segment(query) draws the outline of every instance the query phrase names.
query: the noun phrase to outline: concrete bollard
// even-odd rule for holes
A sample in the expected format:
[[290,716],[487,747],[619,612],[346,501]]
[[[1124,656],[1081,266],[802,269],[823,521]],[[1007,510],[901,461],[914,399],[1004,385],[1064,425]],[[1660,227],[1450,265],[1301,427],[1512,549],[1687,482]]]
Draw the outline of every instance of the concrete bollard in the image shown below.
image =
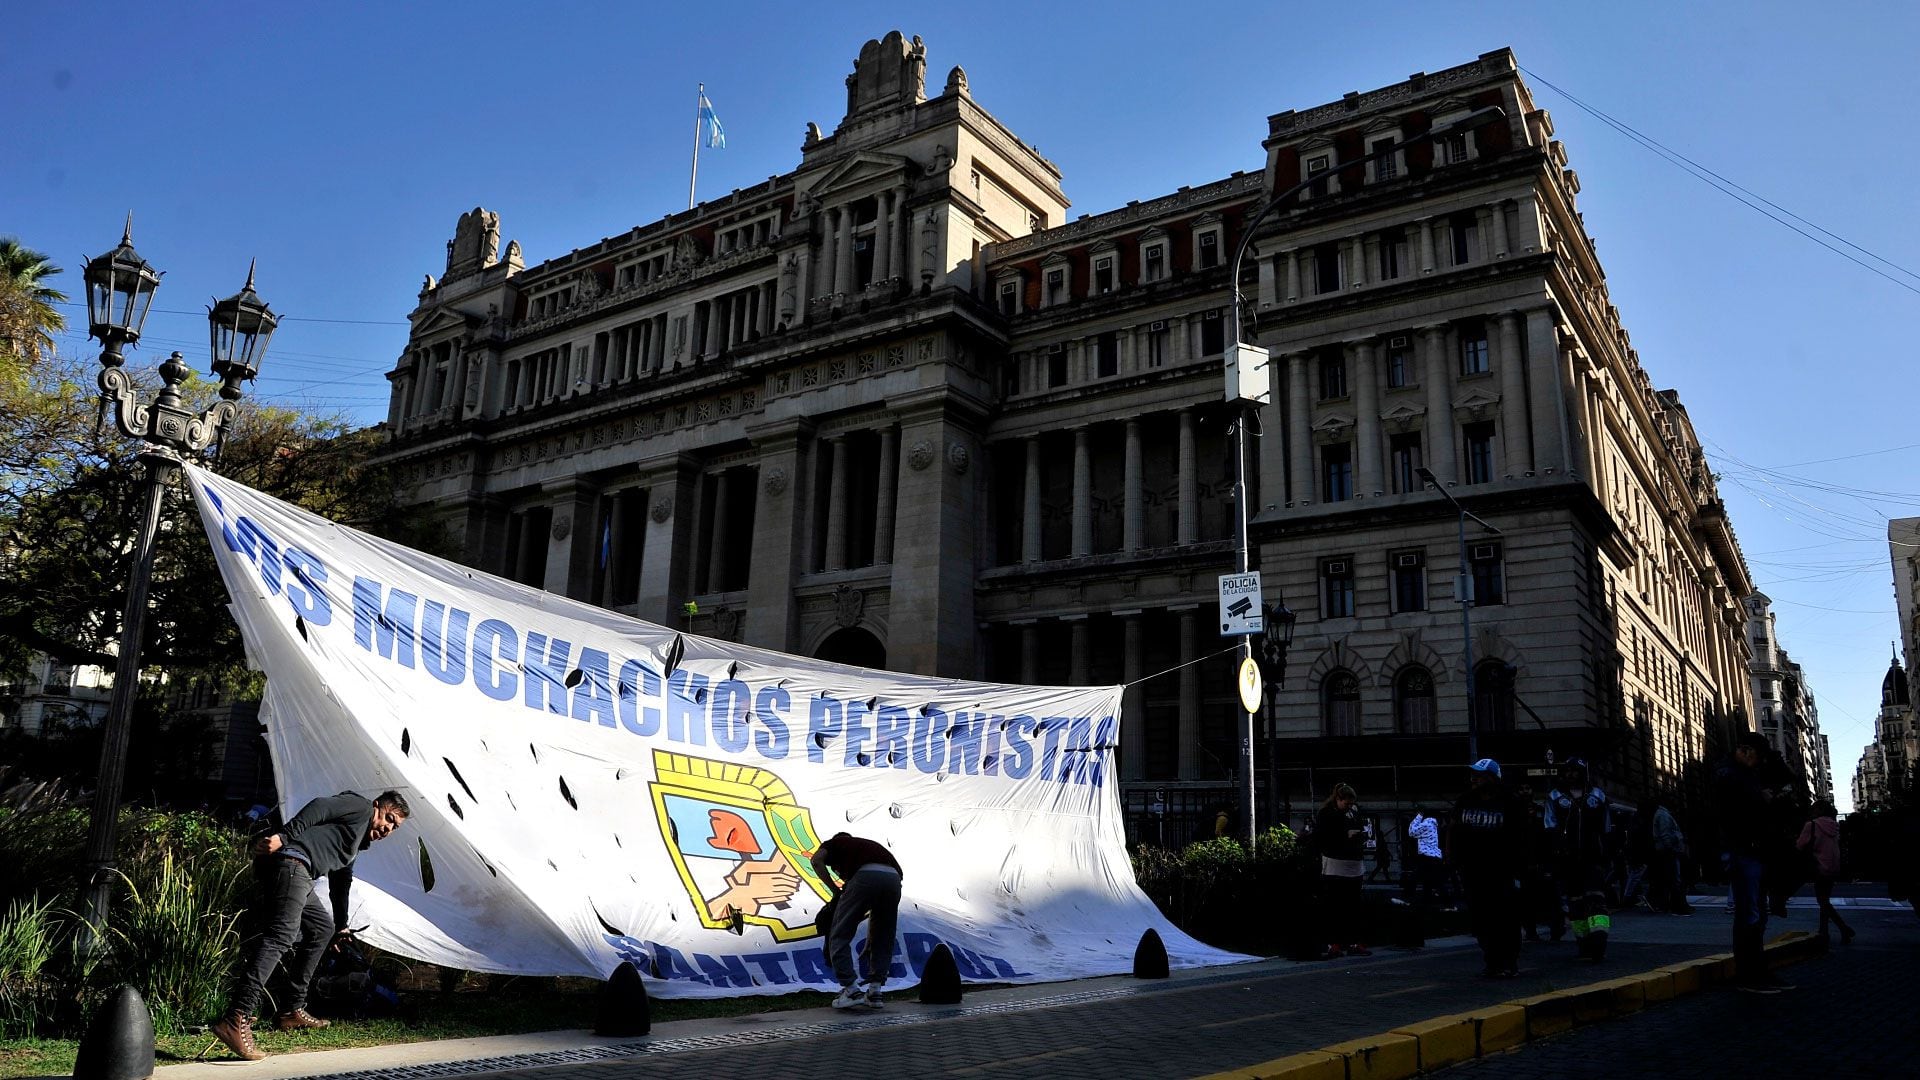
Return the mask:
[[598,1017],[594,1030],[595,1035],[613,1037],[634,1037],[648,1034],[650,1030],[650,1002],[644,983],[638,971],[631,962],[621,962],[601,989],[598,1004]]
[[1144,933],[1136,949],[1133,965],[1133,976],[1142,979],[1164,979],[1170,976],[1169,959],[1163,942],[1156,930],[1149,928]]
[[147,1080],[155,1071],[155,1034],[150,1015],[142,997],[134,987],[123,984],[112,991],[94,1015],[79,1045],[73,1074],[74,1080]]
[[945,1005],[959,1004],[962,999],[962,985],[954,956],[945,942],[936,945],[923,966],[919,990],[919,1001],[924,1004]]

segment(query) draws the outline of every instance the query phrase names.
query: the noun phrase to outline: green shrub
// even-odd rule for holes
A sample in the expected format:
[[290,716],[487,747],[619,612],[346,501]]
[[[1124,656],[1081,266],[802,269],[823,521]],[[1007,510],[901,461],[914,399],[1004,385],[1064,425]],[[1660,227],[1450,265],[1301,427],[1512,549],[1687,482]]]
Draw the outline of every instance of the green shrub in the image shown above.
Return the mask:
[[1238,838],[1220,838],[1198,841],[1177,852],[1141,844],[1131,855],[1137,883],[1172,922],[1202,940],[1233,947],[1260,947],[1258,937],[1263,928],[1282,922],[1311,898],[1313,870],[1293,831],[1278,825],[1258,834],[1252,854]]
[[0,918],[0,1038],[13,1039],[30,1037],[50,1024],[56,1011],[59,989],[52,966],[66,930],[51,903],[32,898],[14,901]]
[[110,952],[107,964],[114,983],[129,982],[143,993],[159,1034],[179,1034],[215,1015],[222,1005],[240,948],[239,907],[234,903],[237,879],[218,851],[184,853],[165,847],[126,876],[127,894],[109,921]]

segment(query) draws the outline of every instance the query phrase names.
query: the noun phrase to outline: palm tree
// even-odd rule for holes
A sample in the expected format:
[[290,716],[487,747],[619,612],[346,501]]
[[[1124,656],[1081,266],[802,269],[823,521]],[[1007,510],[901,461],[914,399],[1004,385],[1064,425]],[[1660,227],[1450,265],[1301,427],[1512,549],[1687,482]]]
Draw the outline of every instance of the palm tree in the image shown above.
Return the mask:
[[54,333],[65,328],[65,318],[54,306],[67,300],[65,293],[46,285],[46,280],[62,272],[45,255],[24,246],[14,237],[0,237],[0,357],[12,359],[30,367],[55,349]]

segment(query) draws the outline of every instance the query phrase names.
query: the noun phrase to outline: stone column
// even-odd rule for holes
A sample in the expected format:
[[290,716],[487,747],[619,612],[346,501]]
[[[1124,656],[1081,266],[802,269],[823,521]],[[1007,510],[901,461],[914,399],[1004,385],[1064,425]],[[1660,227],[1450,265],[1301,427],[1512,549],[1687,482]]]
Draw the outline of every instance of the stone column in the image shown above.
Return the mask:
[[1140,422],[1137,417],[1128,417],[1125,422],[1123,517],[1123,551],[1134,552],[1141,548],[1144,538],[1144,505],[1143,452]]
[[823,211],[823,235],[821,265],[822,295],[831,296],[840,290],[839,267],[840,226],[841,208],[835,207]]
[[1041,561],[1043,549],[1041,440],[1037,434],[1026,438],[1026,462],[1024,486],[1022,561],[1029,564]]
[[1063,616],[1063,621],[1069,622],[1070,636],[1069,674],[1069,685],[1081,686],[1089,684],[1089,658],[1090,643],[1089,620],[1085,614]]
[[1455,429],[1450,389],[1450,366],[1445,345],[1446,326],[1432,325],[1420,329],[1419,338],[1424,356],[1423,379],[1426,402],[1426,426],[1423,453],[1427,466],[1442,484],[1460,479],[1455,462]]
[[1030,622],[1020,625],[1020,678],[1022,683],[1029,685],[1037,684],[1038,679],[1038,667],[1039,637],[1037,627],[1034,623]]
[[646,477],[650,500],[647,512],[645,548],[647,555],[641,567],[637,613],[640,618],[677,629],[686,626],[681,610],[691,591],[691,564],[693,555],[696,489],[700,474],[693,459],[677,454],[640,463],[641,476]]
[[1350,370],[1356,410],[1356,439],[1358,446],[1359,490],[1370,497],[1384,493],[1383,448],[1378,386],[1374,361],[1376,345],[1372,338],[1354,344],[1351,355]]
[[1421,274],[1432,274],[1435,268],[1435,251],[1432,219],[1422,219],[1418,224],[1419,235],[1418,254]]
[[1311,420],[1311,354],[1295,353],[1285,357],[1289,382],[1288,393],[1288,420],[1286,432],[1292,499],[1296,507],[1311,505],[1316,499],[1317,485],[1313,467]]
[[1493,258],[1506,258],[1510,252],[1507,220],[1504,202],[1496,202],[1491,209],[1492,222]]
[[843,433],[829,436],[828,444],[830,457],[830,489],[828,493],[828,513],[825,560],[824,570],[835,571],[845,569],[847,565],[847,537],[846,533],[847,515],[846,495],[847,481],[847,449]]
[[1090,445],[1090,428],[1084,425],[1074,429],[1071,556],[1077,558],[1090,555],[1092,542],[1092,507]]
[[1191,321],[1184,315],[1177,315],[1169,318],[1169,338],[1170,350],[1169,365],[1181,365],[1192,358]]
[[796,251],[797,267],[795,282],[796,290],[795,309],[791,317],[791,323],[796,324],[804,321],[811,297],[810,286],[812,255],[810,247],[804,244]]
[[1300,295],[1300,258],[1298,249],[1284,251],[1285,269],[1285,300],[1289,303],[1297,302]]
[[727,534],[726,521],[729,510],[729,470],[721,470],[713,476],[713,509],[710,528],[707,585],[707,592],[720,592],[725,590],[728,570],[726,557],[727,545]]
[[1146,740],[1143,688],[1134,684],[1144,676],[1144,650],[1142,616],[1140,611],[1119,612],[1123,620],[1124,647],[1123,658],[1123,681],[1128,684],[1123,694],[1122,704],[1120,766],[1122,779],[1139,779],[1143,777]]
[[[1197,779],[1201,772],[1200,741],[1200,714],[1198,665],[1188,663],[1178,671],[1179,688],[1177,742],[1177,774],[1179,779]],[[1179,611],[1179,659],[1184,663],[1199,656],[1198,630],[1199,616],[1198,608],[1188,607]]]
[[747,435],[759,453],[751,562],[742,641],[750,645],[782,651],[793,649],[797,614],[793,585],[806,563],[810,532],[806,508],[813,506],[812,477],[810,426],[804,419],[790,418],[747,429]]
[[598,493],[594,487],[584,482],[569,480],[543,489],[552,495],[553,519],[550,531],[544,590],[587,602],[591,598],[595,554],[598,550],[595,515]]
[[896,430],[890,425],[880,430],[880,461],[874,540],[874,560],[876,564],[891,563],[894,537],[898,458]]
[[883,191],[877,197],[877,212],[874,247],[873,280],[880,281],[892,276],[891,251],[892,245],[892,205],[895,194],[891,191]]
[[1516,239],[1521,253],[1526,254],[1545,250],[1544,232],[1539,213],[1537,195],[1530,189],[1517,200],[1518,235]]
[[1569,466],[1567,422],[1563,397],[1560,350],[1555,316],[1552,308],[1536,308],[1524,313],[1526,324],[1527,365],[1534,439],[1534,468],[1542,471],[1551,469],[1561,473]]
[[835,269],[836,293],[850,293],[855,288],[853,259],[855,215],[851,206],[842,207],[839,216],[839,234],[836,247],[836,265]]
[[701,345],[699,357],[704,358],[718,354],[725,347],[721,337],[722,332],[721,328],[722,324],[720,316],[721,299],[717,297],[708,301],[706,305],[705,332]]
[[1276,295],[1275,259],[1270,256],[1263,257],[1256,254],[1256,262],[1258,273],[1258,302],[1260,307],[1269,307],[1275,305]]
[[914,674],[974,678],[978,640],[975,615],[976,553],[982,509],[979,504],[981,456],[979,431],[983,418],[974,408],[973,399],[939,386],[889,397],[898,418],[906,468],[900,472],[890,597],[889,666]]
[[1179,414],[1178,457],[1178,501],[1177,540],[1181,545],[1197,543],[1199,522],[1197,466],[1193,409],[1182,409]]
[[[1501,418],[1504,471],[1508,475],[1531,473],[1535,467],[1528,429],[1527,373],[1520,343],[1520,313],[1509,311],[1497,315],[1497,353],[1493,360],[1497,364],[1501,391]],[[1550,374],[1552,365],[1544,366],[1542,374]]]
[[623,574],[627,561],[640,553],[630,551],[635,526],[633,509],[636,499],[636,490],[628,488],[602,496],[609,520],[608,558],[601,584],[598,602],[601,607],[612,607],[616,602],[616,580]]
[[1364,288],[1368,280],[1366,261],[1364,257],[1364,246],[1360,238],[1355,237],[1342,241],[1341,245],[1346,261],[1348,271],[1347,286],[1349,290]]

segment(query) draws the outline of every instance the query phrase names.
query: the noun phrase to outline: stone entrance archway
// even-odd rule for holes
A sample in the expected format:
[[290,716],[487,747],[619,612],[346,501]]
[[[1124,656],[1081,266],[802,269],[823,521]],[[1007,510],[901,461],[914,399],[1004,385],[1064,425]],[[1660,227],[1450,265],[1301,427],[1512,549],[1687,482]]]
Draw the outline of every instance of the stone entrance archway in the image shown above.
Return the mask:
[[872,669],[884,669],[886,664],[886,650],[884,644],[872,633],[862,627],[849,627],[838,630],[821,643],[815,654],[817,659]]

